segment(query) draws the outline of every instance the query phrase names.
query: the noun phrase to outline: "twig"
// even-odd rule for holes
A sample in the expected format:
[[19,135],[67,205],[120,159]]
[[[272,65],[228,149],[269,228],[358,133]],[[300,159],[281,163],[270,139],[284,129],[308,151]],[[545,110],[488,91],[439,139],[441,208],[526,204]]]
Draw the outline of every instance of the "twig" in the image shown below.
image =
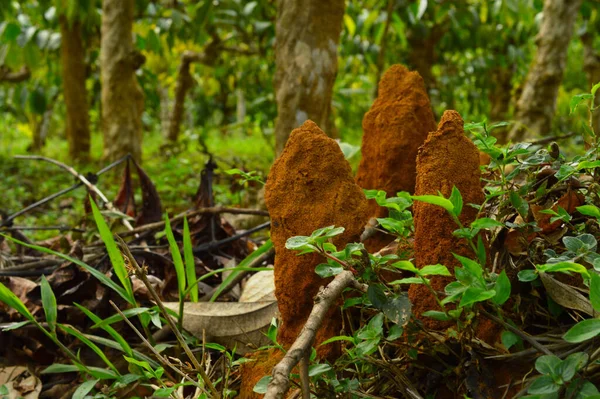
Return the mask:
[[155,302],[163,316],[166,320],[177,339],[192,363],[197,372],[198,372],[206,385],[215,398],[220,398],[220,394],[215,388],[207,374],[190,349],[181,333],[177,328],[175,323],[163,304],[154,288],[148,279],[144,270],[140,267],[124,241],[116,234],[116,238],[129,261],[129,263],[133,268],[137,277],[142,281],[147,288],[152,298]]
[[[206,392],[205,388],[192,379],[190,377],[175,366],[165,357],[160,354],[154,347],[133,324],[123,313],[113,301],[109,300],[110,305],[111,305],[134,332],[141,340],[143,343],[154,355],[163,365],[167,366],[180,375],[189,381],[195,386],[200,389],[204,392]],[[168,372],[166,369],[165,371],[170,380],[174,382],[178,382]]]
[[3,230],[10,231],[24,230],[27,231],[45,231],[58,230],[61,232],[71,231],[83,233],[86,231],[84,229],[72,227],[64,225],[65,226],[20,226],[2,227],[0,226]]
[[[216,206],[218,207],[205,208],[187,211],[171,218],[170,222],[172,225],[176,222],[184,219],[184,217],[190,217],[203,214],[219,214],[223,213],[234,214],[241,214],[265,216],[269,216],[267,211],[256,209],[251,209],[235,208]],[[137,227],[130,231],[125,231],[120,233],[120,237],[125,237],[164,227],[165,223],[164,221],[158,221],[156,222]],[[97,241],[90,244],[91,245],[99,245],[103,243],[100,239]]]
[[324,319],[328,310],[332,307],[337,299],[342,293],[344,289],[351,286],[360,290],[364,290],[364,286],[355,279],[352,272],[345,270],[336,276],[326,287],[321,289],[315,298],[315,304],[301,332],[284,357],[273,369],[272,374],[273,378],[267,388],[265,399],[282,399],[289,388],[289,375],[292,370],[305,356],[310,355],[310,349],[314,341],[316,334]]
[[[0,223],[0,227],[3,226],[10,226],[12,220],[19,216],[28,212],[54,199],[78,188],[84,185],[84,182],[79,182],[69,187],[64,189],[58,192],[44,198],[9,216],[4,220]],[[130,155],[127,155],[119,160],[112,163],[99,171],[94,175],[99,176],[117,166],[128,159]]]
[[210,250],[215,249],[229,243],[237,240],[244,237],[252,234],[263,229],[270,227],[271,222],[269,221],[255,227],[247,230],[243,232],[219,241],[210,242],[193,248],[193,252],[194,254]]
[[[116,212],[117,210],[112,203],[103,193],[103,192],[98,189],[96,185],[92,184],[87,178],[72,167],[61,162],[53,159],[42,156],[28,156],[18,155],[14,157],[17,159],[42,160],[51,163],[60,167],[81,181],[88,189],[96,194],[103,202],[106,209]],[[125,219],[121,219],[123,224],[128,230],[133,230],[133,228],[129,221]]]
[[484,310],[480,308],[480,312],[493,321],[501,325],[505,328],[509,330],[517,335],[521,338],[529,343],[535,348],[542,353],[546,355],[553,355],[555,354],[541,344],[531,336],[516,328]]
[[[237,275],[228,285],[223,288],[223,289],[215,299],[216,299],[230,291],[245,278],[247,274],[252,272],[245,270],[241,270]],[[273,248],[268,251],[252,261],[247,266],[250,268],[258,267],[260,265],[274,254],[274,250]],[[219,288],[217,286],[198,300],[201,302],[209,301],[217,290]]]

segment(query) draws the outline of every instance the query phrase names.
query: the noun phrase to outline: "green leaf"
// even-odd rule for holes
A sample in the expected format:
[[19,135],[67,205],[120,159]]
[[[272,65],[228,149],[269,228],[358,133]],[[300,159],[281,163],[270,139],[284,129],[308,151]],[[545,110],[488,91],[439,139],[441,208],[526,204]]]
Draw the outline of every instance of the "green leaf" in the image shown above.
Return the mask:
[[343,341],[352,342],[350,343],[355,343],[355,339],[353,337],[345,336],[335,336],[322,342],[320,345],[321,346],[334,342]]
[[43,370],[42,369],[41,374],[60,374],[74,372],[78,372],[80,371],[78,367],[74,365],[70,364],[60,364],[56,363],[49,366]]
[[590,288],[590,301],[593,307],[596,312],[600,312],[600,275],[594,272],[591,273]]
[[419,269],[415,267],[412,263],[413,262],[403,260],[403,261],[396,262],[392,264],[392,266],[402,270],[404,270],[412,272],[416,274],[419,273]]
[[267,392],[267,388],[269,384],[272,380],[272,376],[271,375],[267,375],[260,379],[256,385],[254,386],[253,391],[254,392],[261,394],[265,394]]
[[410,278],[405,278],[393,281],[389,283],[390,285],[407,284],[424,284],[423,280],[419,277],[408,277]]
[[529,205],[527,201],[526,201],[521,197],[519,195],[516,191],[511,191],[509,195],[510,202],[524,220],[526,220],[528,215]]
[[583,342],[590,339],[600,335],[600,319],[587,319],[589,320],[584,320],[578,323],[567,331],[567,332],[562,338],[568,342],[575,343]]
[[503,305],[507,301],[510,296],[511,292],[511,284],[509,279],[504,269],[497,279],[494,289],[496,292],[496,294],[492,301],[497,305]]
[[69,334],[74,336],[91,349],[99,356],[112,371],[118,375],[120,375],[117,369],[107,357],[101,349],[83,334],[72,326],[64,325],[60,324],[58,327]]
[[154,391],[154,392],[153,396],[158,397],[169,397],[174,392],[176,388],[174,387],[171,387],[167,388],[160,388]]
[[416,16],[419,21],[423,16],[426,11],[428,4],[428,0],[419,0],[419,4],[417,14]]
[[529,269],[527,270],[522,270],[518,272],[518,280],[522,282],[530,282],[535,280],[538,278],[538,274],[536,270]]
[[35,321],[34,317],[20,299],[4,285],[5,284],[0,283],[0,300],[6,304],[11,308],[17,310],[22,316],[31,321]]
[[463,200],[460,192],[457,188],[456,186],[453,186],[450,197],[448,198],[450,202],[451,202],[453,206],[453,211],[451,212],[455,215],[453,216],[459,217],[462,211],[463,207]]
[[[192,247],[191,238],[187,217],[184,217],[183,243],[184,253],[185,268],[187,281],[188,286],[192,286],[196,279],[196,270]],[[199,296],[199,289],[197,284],[190,288],[190,297],[192,302],[198,302]]]
[[71,399],[84,399],[86,395],[92,391],[96,384],[99,380],[97,379],[92,379],[94,380],[90,380],[86,381],[79,386],[73,394]]
[[584,94],[579,94],[572,97],[570,103],[570,114],[572,114],[577,108],[581,102],[595,98],[594,97],[594,95],[589,93],[582,93]]
[[43,307],[47,322],[51,331],[56,332],[57,310],[57,305],[56,298],[45,276],[43,275],[40,282],[41,290],[41,296]]
[[517,335],[510,331],[503,331],[501,336],[501,340],[504,347],[508,350],[513,346],[518,343],[520,339]]
[[475,261],[457,254],[452,254],[463,266],[463,267],[479,280],[483,280],[483,269],[479,263]]
[[572,262],[557,262],[559,263],[550,264],[536,265],[536,268],[541,272],[562,272],[564,273],[569,272],[573,272],[584,275],[588,274],[587,268],[580,264]]
[[370,284],[367,290],[367,296],[368,298],[375,308],[379,309],[383,309],[384,306],[388,300],[383,287],[381,284]]
[[528,393],[533,394],[549,394],[557,392],[560,390],[561,386],[555,383],[552,377],[547,375],[543,375],[535,379],[528,389]]
[[584,205],[576,208],[577,211],[584,215],[589,216],[591,216],[600,219],[600,209],[597,207],[593,205]]
[[489,299],[494,297],[496,294],[495,290],[484,290],[474,287],[470,287],[464,292],[458,307],[466,307],[471,305],[477,302],[481,302]]
[[596,93],[600,87],[600,82],[595,84],[594,84],[592,88],[590,93],[591,93],[594,97]]
[[448,321],[452,320],[452,317],[441,311],[425,311],[427,312],[423,312],[423,316],[431,318],[436,320],[443,321]]
[[471,223],[471,228],[478,229],[487,229],[495,227],[502,227],[505,225],[504,224],[496,220],[489,218],[480,218]]
[[[29,100],[29,106],[31,111],[39,115],[43,115],[47,108],[47,102],[46,95],[44,91],[41,87],[37,87],[30,93]],[[28,65],[33,68],[36,67],[34,60],[29,60]],[[33,48],[30,44],[25,48],[29,51],[34,51],[36,50],[28,50]]]
[[309,377],[314,377],[320,375],[329,371],[333,369],[332,368],[329,364],[314,364],[309,366],[309,370],[308,373]]
[[[130,346],[124,338],[113,328],[109,325],[105,325],[101,327],[105,331],[119,344],[124,352],[131,357],[133,357],[133,352]],[[74,303],[75,306],[93,321],[97,325],[102,322],[102,319],[92,312],[77,303]]]
[[411,196],[412,199],[426,203],[439,206],[443,208],[452,214],[454,214],[454,206],[452,202],[442,196],[428,195],[423,195],[419,196]]
[[559,375],[561,375],[563,381],[568,382],[575,376],[576,372],[583,368],[587,364],[589,357],[586,353],[582,352],[578,352],[570,355],[565,359],[561,363],[556,370]]
[[334,265],[328,263],[326,264],[319,264],[315,269],[315,271],[320,277],[325,278],[331,277],[336,275],[340,273],[344,270],[342,266],[337,263]]
[[434,275],[447,276],[451,276],[451,274],[447,268],[446,266],[439,264],[435,265],[429,265],[425,266],[422,268],[417,272],[419,275],[426,276]]
[[354,37],[354,36],[356,32],[356,24],[351,16],[347,14],[345,14],[343,18],[344,22],[344,24],[348,32],[348,34],[350,38]]
[[172,231],[169,220],[168,215],[165,215],[165,230],[164,230],[168,240],[171,254],[176,273],[178,285],[179,297],[180,301],[184,300],[183,296],[186,289],[186,276],[185,269],[179,248]]
[[561,362],[560,358],[556,356],[552,355],[543,355],[538,358],[535,363],[535,368],[540,374],[553,375],[555,374],[557,369]]
[[287,240],[285,245],[286,249],[291,250],[298,250],[306,248],[310,243],[310,237],[304,236],[295,236],[293,237],[292,237]]
[[101,238],[105,245],[112,265],[115,273],[125,290],[127,294],[126,300],[135,307],[136,303],[131,284],[122,254],[118,248],[113,236],[110,230],[98,208],[94,200],[90,196],[89,199],[95,221],[99,231]]

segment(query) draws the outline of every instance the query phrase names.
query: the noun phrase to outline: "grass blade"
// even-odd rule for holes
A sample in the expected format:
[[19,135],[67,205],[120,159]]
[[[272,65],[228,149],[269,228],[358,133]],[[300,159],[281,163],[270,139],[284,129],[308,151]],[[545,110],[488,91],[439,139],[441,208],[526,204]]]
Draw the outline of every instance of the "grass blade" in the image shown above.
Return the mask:
[[184,293],[186,288],[186,284],[185,273],[183,262],[179,248],[175,239],[171,228],[169,219],[167,214],[165,217],[165,231],[170,247],[172,257],[177,277],[180,300],[181,302],[184,298]]
[[[195,264],[194,259],[190,233],[187,218],[184,218],[183,244],[184,252],[185,269],[188,285],[192,282],[196,281],[197,277],[196,276]],[[198,302],[199,296],[199,292],[198,285],[193,285],[195,287],[190,290],[190,298],[192,302]]]
[[[132,349],[125,339],[113,328],[109,325],[103,325],[102,328],[105,331],[120,345],[123,351],[129,356],[133,357],[133,353]],[[85,308],[77,303],[74,303],[74,305],[91,319],[97,325],[102,322],[102,319],[89,310]]]
[[[241,271],[247,270],[247,266],[253,262],[253,261],[267,252],[273,248],[273,242],[269,239],[255,251],[253,252],[243,260],[234,268],[228,277],[218,286],[210,300],[210,302],[214,302],[229,283],[234,280]],[[256,269],[257,271],[260,269]]]
[[96,353],[107,365],[113,372],[120,376],[120,374],[117,369],[98,346],[86,337],[79,331],[73,327],[68,325],[64,325],[60,324],[59,328],[71,335],[72,335],[78,339],[86,345]]
[[105,245],[112,265],[116,275],[129,296],[128,302],[135,305],[135,302],[131,282],[129,278],[124,259],[120,251],[117,246],[111,231],[105,221],[103,216],[92,198],[90,198],[90,202],[92,209],[94,218],[100,234],[100,236]]
[[46,319],[50,329],[53,333],[56,331],[57,311],[57,305],[56,298],[45,276],[42,276],[41,281],[41,296],[43,307],[45,313]]
[[33,244],[29,244],[9,236],[0,233],[1,236],[18,244],[41,252],[57,256],[68,261],[78,265],[90,273],[102,283],[112,289],[128,302],[136,305],[135,301],[131,302],[132,300],[125,289],[117,284],[104,274],[93,267],[80,260],[44,247],[38,246]]

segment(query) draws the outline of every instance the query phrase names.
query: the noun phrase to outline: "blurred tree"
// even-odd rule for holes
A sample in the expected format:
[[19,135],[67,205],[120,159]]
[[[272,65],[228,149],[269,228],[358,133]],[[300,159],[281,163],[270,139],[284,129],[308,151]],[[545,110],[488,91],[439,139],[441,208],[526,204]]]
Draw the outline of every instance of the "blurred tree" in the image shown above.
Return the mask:
[[338,65],[337,56],[345,4],[344,0],[309,0],[305,1],[295,0],[278,0],[277,7],[276,40],[276,64],[275,87],[278,114],[275,129],[275,140],[277,154],[282,151],[292,130],[308,119],[314,120],[330,137],[336,129],[331,116],[331,108],[332,92]]
[[136,70],[141,67],[145,60],[144,56],[134,49],[132,40],[135,0],[103,0],[102,5],[101,60],[102,94],[102,126],[104,142],[104,157],[109,160],[116,160],[129,153],[140,163],[142,154],[142,114],[144,106],[144,96],[136,77]]
[[515,122],[509,134],[509,139],[522,142],[528,131],[543,135],[550,132],[559,87],[561,83],[566,63],[567,51],[574,29],[575,24],[582,0],[545,0],[542,20],[539,33],[536,39],[537,51],[534,62],[530,69],[521,95],[516,105]]
[[[597,1],[586,1],[582,8],[582,14],[584,14],[585,25],[581,37],[584,52],[583,63],[583,67],[590,87],[600,82],[600,44],[599,40],[600,26],[600,15]],[[596,134],[600,134],[600,95],[598,91],[596,96],[594,105],[596,109],[592,111],[591,126]]]
[[86,86],[86,54],[83,37],[82,24],[79,16],[72,12],[68,13],[73,7],[64,7],[64,0],[57,0],[57,9],[59,13],[59,20],[61,35],[61,57],[63,92],[66,109],[66,134],[69,146],[70,159],[88,161],[90,153],[90,140],[89,111]]

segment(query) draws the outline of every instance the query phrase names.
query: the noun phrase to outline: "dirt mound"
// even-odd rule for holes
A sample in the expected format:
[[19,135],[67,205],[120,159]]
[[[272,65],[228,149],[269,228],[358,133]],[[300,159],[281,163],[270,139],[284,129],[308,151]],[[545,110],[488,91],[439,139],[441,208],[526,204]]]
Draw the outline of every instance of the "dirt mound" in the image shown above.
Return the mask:
[[[416,158],[418,149],[426,139],[428,134],[436,129],[435,121],[423,80],[417,72],[411,72],[402,65],[393,65],[385,73],[379,83],[379,95],[363,119],[362,157],[357,174],[357,182],[362,188],[384,190],[391,196],[400,191],[414,192],[416,173]],[[381,234],[377,234],[364,243],[370,251],[376,251],[392,241],[393,237]],[[373,199],[369,204],[369,214],[373,217],[386,217],[387,209],[378,206]]]
[[[275,291],[282,320],[278,340],[285,346],[292,345],[313,307],[313,299],[319,288],[327,283],[315,273],[315,267],[325,260],[317,254],[298,256],[296,252],[287,250],[284,245],[291,236],[309,235],[316,229],[332,225],[345,227],[345,233],[333,241],[341,249],[349,242],[357,242],[368,219],[367,201],[361,189],[354,181],[351,169],[337,143],[331,139],[312,121],[308,121],[293,131],[281,155],[272,166],[265,189],[265,201],[272,220],[271,235],[276,250],[275,269]],[[338,308],[334,308],[317,334],[316,345],[326,339],[339,334],[341,326],[341,319]],[[332,344],[320,348],[319,355],[328,356],[333,349]]]
[[[416,171],[416,160],[418,149],[426,139],[428,134],[436,130],[435,121],[423,80],[417,72],[411,72],[402,65],[393,65],[385,73],[379,83],[379,95],[363,119],[362,157],[357,174],[357,182],[362,188],[383,190],[393,196],[399,191],[413,192],[415,187]],[[379,216],[385,215],[385,209],[380,208],[374,202],[370,203],[371,214]]]
[[[477,217],[477,210],[467,204],[481,204],[484,200],[484,195],[480,184],[479,153],[476,147],[464,134],[462,117],[455,111],[445,111],[436,132],[431,133],[419,151],[417,159],[417,175],[415,195],[437,195],[439,190],[446,198],[450,195],[453,185],[457,187],[462,195],[464,205],[460,220],[464,226],[468,226]],[[458,227],[447,212],[441,207],[416,201],[414,205],[415,240],[415,250],[416,266],[420,268],[427,265],[442,264],[448,267],[452,275],[454,267],[461,264],[451,255],[454,253],[471,258],[475,256],[464,239],[455,238],[452,234]],[[409,290],[409,297],[413,305],[413,311],[416,317],[429,310],[439,310],[434,297],[424,285],[412,285]],[[454,277],[432,277],[432,287],[439,292],[444,292],[445,287]],[[428,318],[423,318],[423,322],[431,328],[442,328],[444,324]]]

